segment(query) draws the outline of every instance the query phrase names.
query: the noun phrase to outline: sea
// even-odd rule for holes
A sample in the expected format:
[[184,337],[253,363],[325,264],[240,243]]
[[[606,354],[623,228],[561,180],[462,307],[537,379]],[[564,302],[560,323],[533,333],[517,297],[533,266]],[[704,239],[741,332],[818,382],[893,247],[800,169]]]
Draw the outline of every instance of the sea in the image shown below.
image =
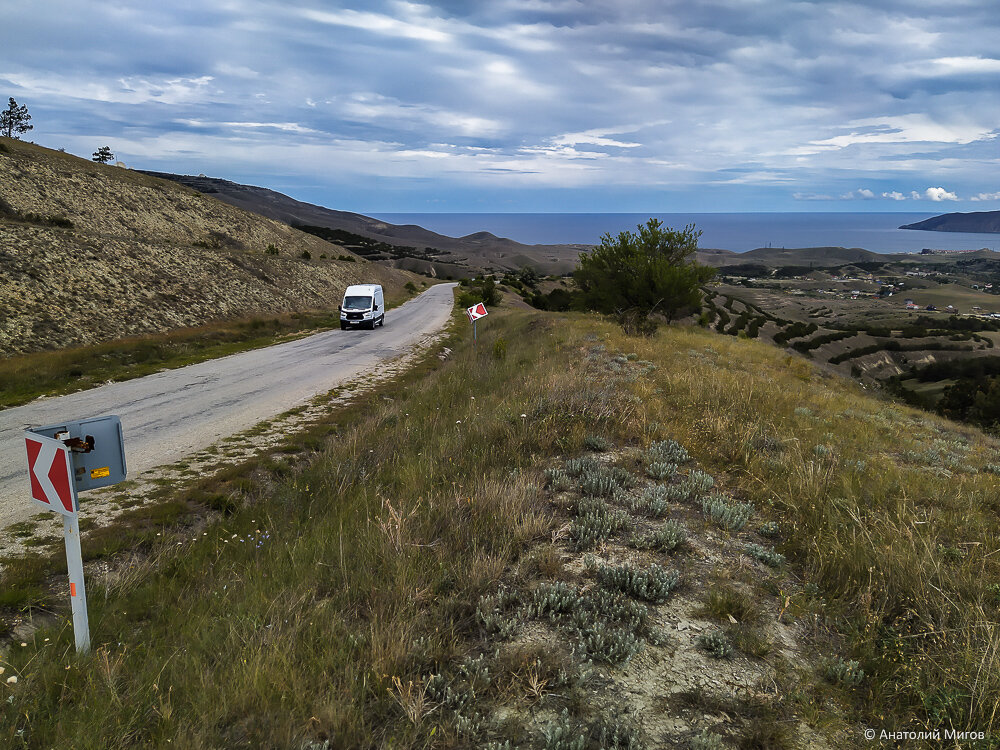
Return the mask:
[[912,223],[938,215],[934,213],[898,213],[787,212],[783,213],[620,213],[598,214],[573,213],[377,213],[368,215],[393,224],[414,224],[453,238],[484,231],[526,244],[598,244],[603,234],[632,230],[654,216],[670,227],[681,228],[691,223],[702,232],[698,247],[742,252],[761,247],[794,248],[831,246],[864,249],[879,253],[918,253],[923,249],[955,250],[1000,249],[1000,234],[955,233],[897,229],[900,225]]

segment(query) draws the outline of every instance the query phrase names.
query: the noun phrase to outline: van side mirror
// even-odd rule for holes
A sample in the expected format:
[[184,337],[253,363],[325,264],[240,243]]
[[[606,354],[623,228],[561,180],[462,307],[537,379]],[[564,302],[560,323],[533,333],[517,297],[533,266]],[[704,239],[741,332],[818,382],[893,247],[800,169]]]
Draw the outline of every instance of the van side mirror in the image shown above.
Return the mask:
[[337,308],[339,313],[340,312],[342,311],[342,306],[340,305],[339,304]]
[[379,306],[377,304],[373,304],[373,311],[375,311],[379,310]]

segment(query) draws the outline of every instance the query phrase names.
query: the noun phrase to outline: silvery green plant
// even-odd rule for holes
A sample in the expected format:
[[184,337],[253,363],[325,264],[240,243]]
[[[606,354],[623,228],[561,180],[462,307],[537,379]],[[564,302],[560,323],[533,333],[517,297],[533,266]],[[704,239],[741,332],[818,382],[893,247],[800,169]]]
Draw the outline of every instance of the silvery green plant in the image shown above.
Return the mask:
[[476,618],[487,633],[493,634],[502,639],[508,638],[518,629],[519,621],[514,611],[520,604],[520,598],[516,591],[501,586],[497,593],[481,597],[476,610]]
[[758,529],[758,533],[764,537],[773,538],[777,538],[780,534],[780,528],[778,523],[774,521],[768,521],[760,526]]
[[823,661],[821,667],[823,675],[829,682],[847,687],[856,687],[863,681],[865,674],[858,661],[846,661],[839,656]]
[[577,505],[577,516],[570,525],[570,535],[574,542],[575,548],[579,550],[589,549],[625,528],[631,520],[628,514],[617,508],[612,509],[603,499],[595,497],[583,497]]
[[600,717],[591,730],[591,735],[596,739],[598,746],[604,750],[641,750],[645,747],[640,730],[634,718],[625,714],[617,714],[610,717]]
[[668,512],[670,505],[670,500],[668,497],[669,488],[661,485],[653,485],[643,489],[637,497],[632,498],[631,505],[632,509],[636,511],[641,511],[656,517],[662,517]]
[[714,657],[719,659],[726,658],[732,655],[734,649],[725,633],[720,630],[713,630],[700,635],[697,640],[699,646]]
[[621,664],[628,661],[642,649],[642,642],[634,633],[622,628],[610,626],[606,622],[594,619],[588,622],[588,627],[578,630],[577,635],[581,652],[591,658],[613,664]]
[[744,548],[745,553],[749,556],[762,562],[770,567],[777,568],[781,566],[785,561],[785,557],[773,549],[773,547],[767,547],[754,543],[749,543]]
[[641,604],[620,591],[612,591],[598,587],[587,592],[581,599],[581,607],[573,614],[573,621],[577,628],[585,628],[590,621],[597,619],[615,623],[634,632],[645,630],[648,624],[649,610],[645,605]]
[[636,598],[655,603],[665,601],[679,582],[679,573],[675,570],[669,570],[653,563],[647,570],[640,570],[626,564],[615,566],[597,565],[597,580],[606,587],[619,590]]
[[577,458],[567,460],[565,464],[565,471],[572,477],[579,477],[586,472],[595,471],[601,468],[600,462],[589,456]]
[[554,492],[563,492],[572,489],[573,483],[569,475],[564,469],[556,468],[551,468],[544,471],[547,486]]
[[433,702],[456,713],[463,711],[467,706],[475,700],[475,693],[468,686],[453,682],[441,673],[430,676],[426,683],[426,693]]
[[652,443],[646,451],[646,456],[647,462],[664,462],[668,463],[681,464],[690,460],[690,456],[686,450],[680,444],[673,440],[665,440]]
[[691,750],[724,750],[725,746],[721,736],[704,729],[700,734],[692,737],[690,744]]
[[568,710],[564,708],[562,713],[556,721],[549,723],[541,728],[541,747],[545,750],[585,750],[587,743],[586,732],[572,722],[568,714]]
[[575,587],[563,582],[543,582],[535,589],[527,612],[529,617],[547,618],[551,621],[558,620],[560,615],[570,614],[579,608],[582,602],[581,596]]
[[691,471],[685,481],[685,484],[691,488],[691,497],[699,497],[713,488],[715,484],[714,478],[706,472],[696,469]]
[[584,447],[591,451],[602,452],[607,451],[610,447],[610,442],[605,437],[598,435],[588,435],[584,441]]
[[633,488],[637,483],[637,479],[633,474],[623,467],[619,466],[612,466],[606,470],[608,475],[621,487],[626,488]]
[[709,520],[730,531],[738,531],[744,528],[754,513],[754,507],[748,503],[730,503],[726,497],[716,494],[702,499],[702,512]]
[[678,522],[670,520],[651,533],[637,538],[634,543],[638,549],[654,549],[661,552],[668,553],[678,549],[686,540],[687,536],[686,529]]
[[578,483],[580,491],[585,495],[597,497],[610,497],[620,490],[621,486],[612,474],[606,471],[587,471],[579,477]]
[[486,654],[482,654],[478,657],[467,657],[459,664],[459,673],[468,679],[470,685],[484,684],[485,688],[490,686],[492,679],[489,667],[489,659]]
[[661,461],[653,461],[647,467],[646,472],[649,477],[658,480],[666,480],[672,478],[676,473],[678,464]]

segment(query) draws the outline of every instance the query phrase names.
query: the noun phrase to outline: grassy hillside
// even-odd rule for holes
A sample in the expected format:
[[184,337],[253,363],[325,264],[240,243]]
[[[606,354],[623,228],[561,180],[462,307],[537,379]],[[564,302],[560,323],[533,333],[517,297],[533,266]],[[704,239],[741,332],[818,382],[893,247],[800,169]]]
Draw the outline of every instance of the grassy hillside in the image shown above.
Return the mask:
[[[59,623],[3,644],[0,664],[17,683],[0,685],[0,737],[11,747],[705,747],[830,747],[861,745],[861,729],[993,731],[1000,720],[998,479],[1000,444],[981,433],[869,395],[860,387],[766,344],[688,328],[667,328],[648,340],[630,339],[592,317],[497,311],[480,328],[479,352],[471,351],[464,324],[448,358],[429,357],[420,369],[311,431],[309,455],[294,466],[276,453],[267,472],[216,486],[213,504],[227,514],[148,532],[140,554],[92,571],[90,589],[94,655],[77,658],[67,626]],[[8,563],[3,588],[16,591],[27,568]],[[195,509],[198,495],[167,501]]]
[[379,282],[395,291],[410,279],[407,273],[365,262],[331,244],[283,224],[228,205],[183,186],[113,166],[106,166],[16,140],[0,138],[0,356],[100,342],[201,324],[214,320],[335,307],[345,286],[360,280]]

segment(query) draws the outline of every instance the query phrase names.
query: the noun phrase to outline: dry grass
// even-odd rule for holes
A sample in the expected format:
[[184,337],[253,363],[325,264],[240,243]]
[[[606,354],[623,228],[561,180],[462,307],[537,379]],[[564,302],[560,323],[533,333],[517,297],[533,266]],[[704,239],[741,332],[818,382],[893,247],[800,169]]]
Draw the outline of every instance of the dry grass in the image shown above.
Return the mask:
[[[356,747],[417,747],[458,742],[428,715],[422,676],[440,671],[476,644],[475,602],[505,576],[525,549],[550,538],[550,518],[540,502],[541,467],[554,455],[577,455],[589,434],[605,435],[617,446],[644,447],[654,440],[676,439],[739,500],[756,505],[755,525],[771,518],[781,524],[776,546],[822,606],[823,628],[838,632],[867,677],[853,692],[840,694],[865,722],[883,721],[897,729],[927,727],[994,729],[1000,707],[998,596],[990,584],[1000,578],[996,477],[970,469],[999,461],[996,441],[977,432],[871,396],[849,382],[819,374],[807,363],[761,343],[673,327],[648,340],[633,340],[591,318],[526,314],[492,316],[485,337],[502,334],[509,344],[503,360],[465,349],[358,406],[310,467],[296,471],[193,542],[158,548],[147,570],[91,594],[94,657],[74,657],[68,631],[40,631],[29,646],[4,653],[4,667],[21,679],[0,707],[0,737],[13,747],[86,746],[300,746],[304,740]],[[645,377],[600,379],[583,362],[596,341],[656,365]],[[508,657],[511,684],[538,696],[547,691],[552,667],[526,653]],[[762,655],[771,647],[752,626],[753,603],[722,595],[708,607],[720,615],[743,613],[747,649]],[[523,576],[559,574],[562,563],[544,547],[520,568]],[[740,740],[749,748],[779,741],[760,725]],[[786,599],[786,622],[802,610]]]

